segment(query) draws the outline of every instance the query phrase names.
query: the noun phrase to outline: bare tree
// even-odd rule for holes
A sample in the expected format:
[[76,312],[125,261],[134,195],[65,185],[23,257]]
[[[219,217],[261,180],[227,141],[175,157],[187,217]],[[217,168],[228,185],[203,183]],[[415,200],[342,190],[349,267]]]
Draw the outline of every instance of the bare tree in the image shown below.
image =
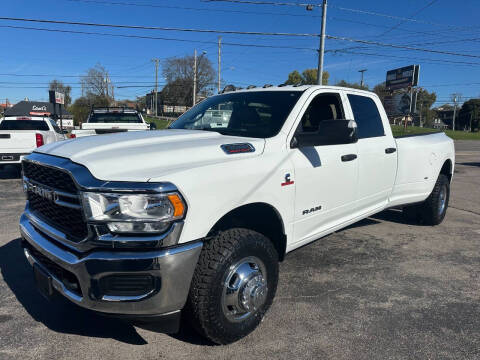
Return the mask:
[[[180,105],[191,105],[193,98],[194,64],[194,56],[185,56],[180,58],[172,57],[163,61],[162,72],[167,84],[162,91],[162,97],[171,104]],[[215,71],[210,60],[202,55],[197,57],[197,94],[209,95],[211,91],[209,88],[212,84],[216,75]]]
[[88,98],[104,97],[104,98],[108,99],[112,98],[113,83],[112,85],[109,75],[106,69],[102,65],[98,64],[94,67],[89,69],[85,75],[81,77],[82,95]]

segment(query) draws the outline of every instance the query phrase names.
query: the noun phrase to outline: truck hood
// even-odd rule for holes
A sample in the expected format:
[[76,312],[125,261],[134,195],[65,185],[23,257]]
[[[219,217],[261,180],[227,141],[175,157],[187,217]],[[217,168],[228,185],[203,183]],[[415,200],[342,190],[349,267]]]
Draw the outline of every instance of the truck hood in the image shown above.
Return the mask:
[[[265,144],[265,139],[225,136],[215,132],[194,130],[172,130],[130,132],[118,133],[109,135],[93,136],[53,143],[40,147],[34,151],[37,152],[67,158],[88,168],[93,176],[101,180],[120,181],[141,181],[145,182],[154,177],[161,177],[172,172],[216,163],[257,156],[263,152]],[[248,153],[227,154],[222,150],[221,145],[236,143],[251,143],[256,150]]]

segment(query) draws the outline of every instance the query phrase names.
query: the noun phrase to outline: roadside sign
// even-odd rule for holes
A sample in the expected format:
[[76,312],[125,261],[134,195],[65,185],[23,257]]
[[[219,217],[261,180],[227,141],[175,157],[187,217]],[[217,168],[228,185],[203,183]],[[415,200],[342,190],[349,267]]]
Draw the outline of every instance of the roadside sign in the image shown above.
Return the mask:
[[57,123],[58,127],[59,126],[63,125],[63,127],[72,128],[74,127],[74,124],[73,119],[62,119],[62,125],[58,119],[56,123]]
[[49,97],[50,103],[59,104],[65,105],[64,104],[65,100],[65,95],[66,94],[51,90],[49,92]]
[[420,66],[418,65],[412,65],[400,68],[388,71],[386,77],[386,88],[390,90],[394,90],[399,89],[406,88],[418,85]]

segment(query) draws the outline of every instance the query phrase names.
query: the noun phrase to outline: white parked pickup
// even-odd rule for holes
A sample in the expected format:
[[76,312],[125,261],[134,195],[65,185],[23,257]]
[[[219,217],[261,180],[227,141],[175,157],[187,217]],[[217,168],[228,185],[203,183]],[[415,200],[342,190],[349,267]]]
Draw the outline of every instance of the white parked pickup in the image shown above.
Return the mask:
[[[213,342],[224,344],[238,340],[255,329],[273,302],[278,282],[279,264],[288,252],[388,208],[400,207],[408,217],[433,226],[443,221],[447,210],[454,167],[454,143],[443,133],[395,138],[380,100],[374,93],[347,88],[324,86],[282,86],[225,92],[206,99],[184,114],[165,131],[127,133],[84,138],[41,147],[23,161],[24,181],[29,200],[19,223],[27,258],[34,267],[39,289],[48,296],[56,290],[78,305],[97,311],[131,317],[164,319],[169,332],[177,330],[181,311],[185,311],[194,328]],[[221,124],[211,113],[223,108]]]
[[3,165],[20,165],[23,157],[29,154],[35,149],[42,145],[51,143],[65,139],[65,135],[57,125],[55,121],[48,117],[21,116],[17,117],[6,117],[0,121],[0,167]]
[[93,108],[86,122],[83,123],[80,130],[73,130],[71,134],[71,138],[81,137],[95,135],[108,134],[120,132],[149,130],[155,128],[154,124],[147,124],[140,113],[133,109],[118,107],[110,107],[108,108]]

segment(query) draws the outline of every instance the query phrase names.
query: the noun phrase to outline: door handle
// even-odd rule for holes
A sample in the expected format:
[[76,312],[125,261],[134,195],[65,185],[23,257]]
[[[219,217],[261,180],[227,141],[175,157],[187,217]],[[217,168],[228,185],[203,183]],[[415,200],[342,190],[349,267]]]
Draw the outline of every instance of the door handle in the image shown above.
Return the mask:
[[341,156],[341,158],[342,162],[346,162],[355,160],[357,157],[357,155],[355,154],[347,154],[349,155],[345,155]]
[[386,154],[390,154],[396,152],[396,148],[386,148],[385,151]]

